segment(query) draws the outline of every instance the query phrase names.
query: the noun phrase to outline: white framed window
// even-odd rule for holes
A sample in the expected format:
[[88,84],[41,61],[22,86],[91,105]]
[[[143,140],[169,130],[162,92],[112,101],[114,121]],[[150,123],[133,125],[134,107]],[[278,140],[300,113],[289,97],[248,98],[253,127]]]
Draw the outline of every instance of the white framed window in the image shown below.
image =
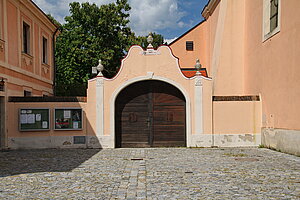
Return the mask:
[[280,27],[281,5],[281,0],[263,0],[263,41],[267,40],[268,39],[280,31]]

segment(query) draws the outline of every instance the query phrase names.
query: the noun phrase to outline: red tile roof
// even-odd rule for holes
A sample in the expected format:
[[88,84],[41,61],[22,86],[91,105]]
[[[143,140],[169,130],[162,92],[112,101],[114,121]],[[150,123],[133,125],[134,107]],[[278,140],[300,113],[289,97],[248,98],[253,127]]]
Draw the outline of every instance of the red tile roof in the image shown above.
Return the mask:
[[[196,73],[196,69],[194,68],[181,68],[182,73],[188,78],[194,77]],[[200,72],[202,76],[207,77],[208,77],[207,73],[206,68],[202,68],[201,70],[200,68]]]

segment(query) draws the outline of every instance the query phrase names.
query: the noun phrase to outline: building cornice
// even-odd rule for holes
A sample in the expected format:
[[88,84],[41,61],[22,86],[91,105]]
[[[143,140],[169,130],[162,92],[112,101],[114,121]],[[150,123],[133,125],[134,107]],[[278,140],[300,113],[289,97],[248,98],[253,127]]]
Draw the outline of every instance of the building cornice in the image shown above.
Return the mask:
[[57,27],[49,18],[32,0],[20,0],[20,4],[21,2],[27,9],[31,10],[33,15],[34,15],[43,22],[43,24],[47,27],[52,31],[54,32],[57,28]]
[[201,13],[203,17],[207,20],[209,17],[210,16],[211,16],[217,6],[221,0],[209,0],[209,2],[207,4],[203,9]]

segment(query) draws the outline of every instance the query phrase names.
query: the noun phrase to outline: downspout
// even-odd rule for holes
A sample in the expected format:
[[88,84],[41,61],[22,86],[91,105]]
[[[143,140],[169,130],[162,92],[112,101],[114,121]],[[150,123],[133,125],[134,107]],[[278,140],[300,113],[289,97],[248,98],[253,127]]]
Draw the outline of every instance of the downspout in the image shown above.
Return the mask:
[[53,57],[53,67],[54,65],[53,72],[53,95],[56,96],[56,66],[55,51],[55,36],[59,30],[61,28],[59,27],[58,26],[52,36],[52,41]]

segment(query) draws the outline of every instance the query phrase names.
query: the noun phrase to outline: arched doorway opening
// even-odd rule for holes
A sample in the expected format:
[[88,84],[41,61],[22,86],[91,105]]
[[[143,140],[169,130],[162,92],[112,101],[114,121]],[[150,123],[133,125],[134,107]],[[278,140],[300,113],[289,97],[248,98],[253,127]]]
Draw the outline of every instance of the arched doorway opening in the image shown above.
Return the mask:
[[157,147],[186,146],[186,101],[181,91],[172,85],[163,81],[151,80],[147,80],[134,83],[123,89],[118,95],[115,102],[115,119],[116,147]]

